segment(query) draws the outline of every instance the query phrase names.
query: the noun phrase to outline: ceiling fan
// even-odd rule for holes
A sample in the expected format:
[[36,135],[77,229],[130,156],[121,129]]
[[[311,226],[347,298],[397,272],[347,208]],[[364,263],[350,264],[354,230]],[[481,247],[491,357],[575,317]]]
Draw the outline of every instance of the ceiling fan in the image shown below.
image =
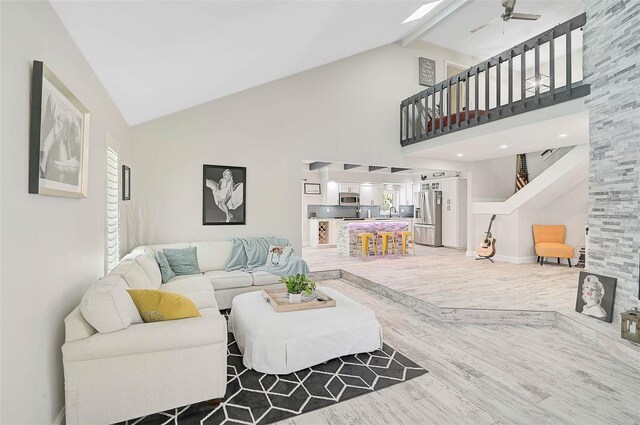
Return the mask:
[[510,19],[519,20],[523,20],[534,21],[540,18],[542,15],[535,14],[519,13],[515,13],[514,11],[516,0],[502,0],[502,5],[505,9],[503,14],[499,17],[495,18],[489,22],[479,26],[469,32],[474,33],[496,22],[501,19],[505,22],[512,20]]

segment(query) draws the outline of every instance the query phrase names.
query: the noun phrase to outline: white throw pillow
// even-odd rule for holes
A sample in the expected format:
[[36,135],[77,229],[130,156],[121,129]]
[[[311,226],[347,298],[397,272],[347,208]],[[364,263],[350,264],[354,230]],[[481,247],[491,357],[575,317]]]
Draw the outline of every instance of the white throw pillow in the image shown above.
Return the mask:
[[123,260],[109,275],[121,276],[131,289],[158,289],[152,283],[151,279],[138,263],[134,260]]
[[128,287],[121,276],[109,275],[108,276],[92,284],[83,297],[80,306],[80,310],[85,320],[99,332],[104,333],[112,332],[127,328],[132,324],[137,323],[144,323],[131,297],[127,291]]
[[278,246],[270,245],[269,247],[267,259],[265,265],[268,266],[275,266],[285,264],[287,264],[289,258],[294,252],[292,246]]

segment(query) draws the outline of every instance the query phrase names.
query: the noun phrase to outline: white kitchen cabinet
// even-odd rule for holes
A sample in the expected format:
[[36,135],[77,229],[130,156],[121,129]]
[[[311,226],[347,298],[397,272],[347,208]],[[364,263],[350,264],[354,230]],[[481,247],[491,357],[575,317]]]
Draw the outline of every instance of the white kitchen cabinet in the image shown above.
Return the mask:
[[377,205],[381,206],[383,205],[384,191],[384,185],[382,184],[375,184],[377,185],[373,185],[373,205]]
[[332,246],[337,246],[337,221],[332,219],[329,223],[329,244]]
[[339,182],[330,181],[326,183],[325,198],[325,205],[339,205]]
[[337,224],[335,219],[309,219],[309,246],[314,248],[337,246]]
[[339,192],[358,193],[360,192],[360,185],[359,183],[349,182],[340,182],[339,185]]
[[442,245],[460,249],[466,248],[466,195],[466,180],[457,178],[449,178],[440,180],[440,189],[442,192]]
[[400,195],[399,204],[402,205],[412,205],[413,203],[413,185],[411,184],[403,184],[399,185],[399,197]]
[[360,206],[367,206],[374,205],[374,189],[372,185],[368,184],[361,184],[360,187]]

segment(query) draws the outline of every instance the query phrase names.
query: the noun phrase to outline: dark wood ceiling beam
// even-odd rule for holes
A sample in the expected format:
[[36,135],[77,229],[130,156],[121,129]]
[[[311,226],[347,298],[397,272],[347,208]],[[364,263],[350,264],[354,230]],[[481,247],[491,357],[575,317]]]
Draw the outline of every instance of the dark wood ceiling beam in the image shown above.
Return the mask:
[[368,166],[369,173],[370,172],[371,172],[383,169],[389,167],[379,166]]
[[391,173],[396,173],[404,171],[408,171],[411,169],[409,168],[403,168],[395,167],[391,167]]
[[362,165],[354,164],[344,164],[344,170],[348,170],[356,168],[361,166]]

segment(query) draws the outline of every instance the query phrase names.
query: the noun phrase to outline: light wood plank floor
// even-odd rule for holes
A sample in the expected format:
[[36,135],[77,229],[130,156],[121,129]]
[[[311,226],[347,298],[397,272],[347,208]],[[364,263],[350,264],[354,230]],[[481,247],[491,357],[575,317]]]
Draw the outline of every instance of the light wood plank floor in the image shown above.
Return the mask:
[[433,321],[380,295],[365,291],[340,280],[329,280],[321,284],[334,288],[374,309],[383,328],[386,342],[431,372],[426,375],[389,388],[282,422],[288,425],[319,424],[527,424],[640,425],[638,398],[640,392],[640,364],[620,362],[618,358],[558,328],[503,325],[457,324]]
[[338,255],[336,250],[331,248],[304,248],[303,256],[312,271],[342,269],[440,307],[550,311],[572,311],[575,305],[579,269],[570,268],[566,265],[546,264],[542,267],[536,264],[515,264],[502,262],[476,261],[461,251],[445,248],[435,248],[416,246],[416,256],[404,256],[370,257],[363,261],[358,257],[346,257]]

